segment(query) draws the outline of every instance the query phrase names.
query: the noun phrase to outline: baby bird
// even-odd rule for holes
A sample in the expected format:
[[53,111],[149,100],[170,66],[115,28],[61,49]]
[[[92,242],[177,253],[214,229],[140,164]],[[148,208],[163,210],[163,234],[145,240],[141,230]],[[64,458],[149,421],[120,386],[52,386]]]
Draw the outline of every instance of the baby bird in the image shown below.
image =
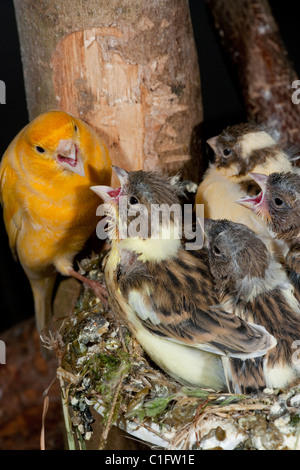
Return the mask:
[[204,214],[206,218],[216,219],[225,218],[236,222],[243,223],[262,236],[269,249],[280,254],[285,253],[285,244],[272,238],[267,230],[265,222],[260,218],[243,207],[235,205],[235,201],[247,195],[253,195],[259,193],[259,188],[249,176],[248,172],[258,172],[267,174],[277,171],[292,171],[292,164],[288,157],[276,143],[269,133],[260,126],[249,123],[228,126],[220,135],[209,139],[208,143],[215,152],[215,160],[208,168],[198,188],[196,198],[196,204],[204,204]]
[[239,393],[243,393],[259,389],[266,386],[270,388],[286,387],[296,379],[300,377],[300,362],[295,359],[294,355],[300,336],[300,306],[293,294],[293,289],[282,266],[268,250],[266,246],[258,236],[250,229],[244,225],[225,220],[205,220],[205,228],[206,244],[208,248],[209,264],[211,270],[222,307],[233,312],[248,322],[254,322],[266,328],[268,332],[276,338],[277,346],[269,350],[265,356],[251,360],[241,361],[233,359],[227,361],[229,385],[229,389]]
[[73,269],[73,259],[93,232],[97,224],[96,209],[99,204],[99,198],[89,190],[90,185],[99,183],[110,184],[111,176],[111,162],[106,148],[95,132],[84,122],[62,111],[51,111],[39,116],[22,129],[7,148],[0,165],[0,198],[3,208],[3,215],[10,246],[15,258],[19,260],[31,284],[34,300],[37,329],[41,331],[51,319],[51,298],[57,272],[67,276],[73,276],[89,284],[100,297],[105,292],[102,286],[83,277]]
[[267,223],[270,230],[275,233],[277,238],[282,239],[287,243],[289,250],[285,259],[285,263],[289,272],[291,281],[295,287],[300,300],[300,174],[292,172],[285,173],[273,173],[269,175],[255,174],[257,173],[250,174],[254,181],[258,183],[262,190],[256,197],[246,197],[236,201],[240,204],[250,209]]
[[[171,185],[167,178],[156,172],[133,171],[129,173],[119,167],[113,167],[122,185],[117,189],[98,186],[90,188],[106,201],[106,209],[109,219],[109,232],[112,242],[105,269],[105,276],[110,305],[129,329],[155,363],[176,380],[218,390],[226,388],[226,384],[221,357],[253,358],[264,354],[275,345],[275,339],[260,326],[251,324],[224,310],[214,307],[218,302],[213,287],[213,282],[208,266],[207,254],[204,250],[196,251],[186,250],[181,239],[181,225],[177,223],[176,208],[181,212],[176,186]],[[162,210],[158,218],[156,211]],[[162,208],[171,210],[164,213]]]

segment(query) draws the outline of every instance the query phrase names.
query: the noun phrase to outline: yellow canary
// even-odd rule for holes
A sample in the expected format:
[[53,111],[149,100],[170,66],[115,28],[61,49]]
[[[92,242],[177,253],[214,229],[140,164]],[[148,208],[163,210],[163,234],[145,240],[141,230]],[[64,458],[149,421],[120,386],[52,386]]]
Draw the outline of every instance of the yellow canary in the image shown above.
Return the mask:
[[104,292],[103,286],[83,277],[73,269],[73,258],[81,249],[96,227],[96,209],[99,204],[99,198],[88,188],[93,184],[108,184],[111,179],[111,162],[106,147],[92,128],[82,121],[62,111],[55,110],[40,115],[21,130],[8,147],[2,159],[0,167],[0,197],[3,208],[3,215],[10,246],[15,258],[19,260],[31,284],[34,299],[37,329],[41,331],[51,318],[51,298],[57,272],[67,276],[71,275],[85,282],[93,288],[100,297]]

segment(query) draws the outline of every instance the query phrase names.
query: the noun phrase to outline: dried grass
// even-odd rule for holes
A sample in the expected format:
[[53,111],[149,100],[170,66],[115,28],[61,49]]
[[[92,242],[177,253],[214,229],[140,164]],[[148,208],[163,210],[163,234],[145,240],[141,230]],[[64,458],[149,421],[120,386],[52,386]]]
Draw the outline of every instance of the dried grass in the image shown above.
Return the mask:
[[[115,424],[139,437],[144,438],[144,431],[148,432],[149,441],[169,449],[234,448],[253,449],[257,448],[276,449],[297,447],[300,427],[300,399],[297,406],[292,406],[293,398],[300,394],[300,387],[295,387],[289,391],[275,390],[251,396],[233,395],[185,386],[173,380],[156,367],[145,355],[141,347],[130,334],[119,322],[112,311],[104,311],[101,305],[89,290],[83,290],[73,315],[64,321],[60,327],[56,326],[49,337],[44,339],[46,347],[54,349],[59,359],[58,377],[61,382],[63,406],[70,447],[85,448],[85,441],[93,438],[93,420],[90,408],[96,409],[102,415],[103,429],[99,442],[95,443],[94,447],[103,449],[111,426]],[[91,277],[103,280],[102,257],[94,255],[91,260],[85,260],[80,269]]]

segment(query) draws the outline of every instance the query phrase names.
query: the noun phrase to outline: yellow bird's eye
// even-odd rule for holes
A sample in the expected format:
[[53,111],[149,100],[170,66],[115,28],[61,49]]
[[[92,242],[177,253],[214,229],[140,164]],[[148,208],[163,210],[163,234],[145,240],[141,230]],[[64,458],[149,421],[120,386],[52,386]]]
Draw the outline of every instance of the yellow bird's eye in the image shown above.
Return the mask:
[[78,131],[78,127],[75,123],[74,125],[74,129],[76,133]]
[[45,149],[40,146],[36,146],[35,148],[39,154],[40,152],[41,154],[45,152]]

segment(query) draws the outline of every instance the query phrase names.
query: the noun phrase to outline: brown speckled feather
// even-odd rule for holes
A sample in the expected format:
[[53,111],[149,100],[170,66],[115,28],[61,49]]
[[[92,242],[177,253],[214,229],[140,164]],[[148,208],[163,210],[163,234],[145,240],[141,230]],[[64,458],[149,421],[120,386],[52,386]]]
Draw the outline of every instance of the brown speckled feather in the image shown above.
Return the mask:
[[298,239],[293,241],[290,245],[290,249],[286,256],[285,261],[289,276],[291,282],[295,288],[295,294],[297,297],[298,301],[300,301],[300,242]]
[[276,349],[274,348],[267,353],[268,365],[271,367],[278,363],[284,364],[285,363],[291,364],[292,360],[293,342],[300,339],[300,316],[294,310],[293,305],[289,304],[280,289],[274,289],[256,296],[252,301],[239,301],[236,310],[238,312],[243,312],[242,317],[248,321],[253,321],[264,326],[270,333],[276,337],[277,341]]
[[[207,232],[210,247],[209,251],[210,267],[214,276],[217,291],[221,292],[220,301],[226,301],[225,306],[247,321],[252,321],[262,326],[277,339],[277,345],[268,351],[261,361],[246,361],[243,365],[238,361],[229,361],[228,368],[228,377],[231,376],[231,387],[237,392],[253,380],[254,363],[258,364],[255,372],[256,388],[285,386],[300,375],[300,366],[293,361],[293,354],[300,337],[300,307],[297,297],[293,295],[293,289],[283,268],[271,255],[262,241],[248,228],[232,222],[219,220],[221,221],[209,221]],[[248,254],[248,261],[244,259],[245,249]],[[240,375],[244,380],[235,381]]]
[[156,324],[149,319],[141,319],[143,326],[154,334],[195,347],[204,343],[216,353],[237,357],[243,357],[259,355],[268,349],[272,341],[265,331],[248,324],[236,316],[216,306],[218,300],[214,292],[212,279],[208,267],[208,259],[207,254],[204,250],[197,252],[180,249],[176,258],[166,260],[162,263],[147,262],[143,263],[137,260],[126,269],[126,265],[119,264],[116,276],[116,282],[127,301],[132,290],[137,291],[143,300],[145,306],[154,311],[158,320]]
[[269,227],[276,235],[278,239],[284,240],[289,250],[286,255],[285,262],[289,275],[290,279],[296,290],[298,298],[300,297],[300,286],[299,282],[300,274],[300,174],[296,170],[293,172],[275,172],[264,178],[267,178],[261,192],[262,196],[255,197],[249,207],[254,211],[260,214],[262,218],[266,221]]
[[[110,306],[130,330],[153,361],[177,380],[217,390],[226,388],[222,358],[232,357],[249,358],[261,356],[274,346],[276,340],[262,326],[251,324],[217,306],[218,302],[208,264],[207,251],[189,251],[184,248],[185,242],[177,231],[181,224],[175,224],[175,216],[168,221],[163,218],[155,223],[154,236],[147,237],[139,235],[112,238],[112,245],[105,268],[105,276]],[[179,205],[178,192],[165,177],[157,173],[138,171],[129,173],[122,169],[114,167],[122,183],[118,191],[105,187],[95,188],[99,195],[109,202],[109,208],[114,207],[113,213],[119,211],[122,196],[126,196],[129,207],[147,207],[145,222],[152,214],[153,204]],[[116,218],[113,232],[117,232],[120,225]],[[165,230],[172,225],[172,235]]]
[[256,392],[259,388],[260,390],[265,389],[266,385],[263,368],[264,366],[264,357],[258,357],[260,358],[247,359],[243,361],[239,359],[232,358],[228,361],[227,370],[227,382],[228,388],[231,393],[235,393],[248,394],[254,392]]

